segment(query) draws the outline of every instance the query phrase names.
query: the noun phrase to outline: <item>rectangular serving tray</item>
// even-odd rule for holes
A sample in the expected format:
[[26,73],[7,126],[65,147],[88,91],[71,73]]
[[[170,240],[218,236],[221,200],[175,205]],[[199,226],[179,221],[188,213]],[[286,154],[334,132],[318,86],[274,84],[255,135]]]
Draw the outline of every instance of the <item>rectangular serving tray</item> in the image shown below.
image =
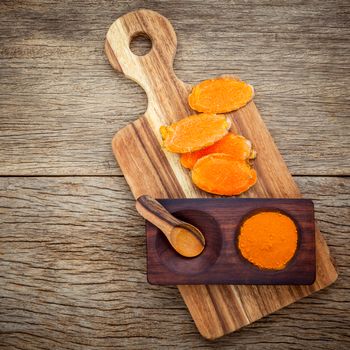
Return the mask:
[[[314,283],[316,274],[314,205],[312,201],[307,199],[265,199],[231,198],[201,198],[196,199],[159,199],[159,202],[175,216],[198,227],[206,238],[206,246],[202,254],[195,258],[184,258],[174,251],[163,234],[151,223],[146,222],[147,245],[147,275],[149,283],[165,285],[198,284],[281,284],[285,285],[294,284],[308,285]],[[298,243],[295,255],[283,270],[267,270],[261,269],[246,260],[240,253],[237,246],[237,237],[240,225],[246,217],[256,212],[269,210],[282,212],[294,220],[298,231]]]

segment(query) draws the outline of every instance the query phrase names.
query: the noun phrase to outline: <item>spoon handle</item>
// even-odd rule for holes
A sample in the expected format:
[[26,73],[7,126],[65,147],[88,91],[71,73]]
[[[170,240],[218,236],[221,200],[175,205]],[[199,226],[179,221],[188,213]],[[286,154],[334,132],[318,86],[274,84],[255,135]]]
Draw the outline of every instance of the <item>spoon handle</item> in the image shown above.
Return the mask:
[[174,227],[179,225],[180,221],[171,214],[157,201],[153,198],[147,195],[144,195],[139,197],[136,201],[136,208],[139,214],[147,220],[149,221],[157,227],[170,239],[170,232]]

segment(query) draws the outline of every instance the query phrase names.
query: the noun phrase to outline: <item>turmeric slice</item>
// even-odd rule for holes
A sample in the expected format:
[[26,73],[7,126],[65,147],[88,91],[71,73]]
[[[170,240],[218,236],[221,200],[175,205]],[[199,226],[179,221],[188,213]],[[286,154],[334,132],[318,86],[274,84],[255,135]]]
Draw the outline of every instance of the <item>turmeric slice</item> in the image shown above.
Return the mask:
[[213,153],[199,159],[195,164],[192,170],[192,180],[196,186],[205,191],[210,193],[229,196],[234,195],[238,195],[244,192],[256,183],[256,173],[246,161],[237,160],[230,155],[221,153]]
[[192,152],[204,148],[213,144],[227,134],[231,124],[229,120],[224,115],[206,114],[197,114],[199,115],[194,115],[184,118],[179,121],[168,126],[161,126],[160,130],[163,140],[163,145],[166,150],[176,153],[183,153]]
[[255,152],[252,148],[252,144],[249,140],[244,137],[240,135],[234,135],[233,133],[229,133],[211,146],[205,148],[197,151],[182,154],[180,160],[183,167],[190,169],[192,169],[198,159],[199,159],[206,155],[213,153],[223,153],[231,155],[235,160],[243,160],[252,159],[256,156]]
[[190,107],[198,112],[211,113],[227,113],[238,109],[244,106],[251,101],[254,95],[254,90],[252,86],[244,82],[237,79],[226,77],[222,77],[220,78],[205,80],[194,87],[188,99]]
[[244,221],[240,229],[238,240],[238,247],[243,257],[260,268],[267,269],[272,269],[276,270],[283,269],[294,255],[297,247],[297,229],[295,224],[291,218],[279,212],[270,212],[266,211],[255,214]]
[[253,184],[254,186],[257,180],[257,175],[256,170],[252,168],[251,171],[251,178],[249,182],[249,188],[253,186]]

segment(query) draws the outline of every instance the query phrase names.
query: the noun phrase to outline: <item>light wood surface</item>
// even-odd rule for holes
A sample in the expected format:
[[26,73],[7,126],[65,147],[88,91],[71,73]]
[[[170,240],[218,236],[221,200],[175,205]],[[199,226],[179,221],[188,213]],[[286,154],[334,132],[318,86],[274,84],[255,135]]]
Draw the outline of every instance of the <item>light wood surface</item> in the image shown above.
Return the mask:
[[305,196],[314,198],[316,206],[316,217],[336,259],[341,276],[333,285],[230,335],[210,343],[200,336],[176,287],[150,286],[146,279],[146,256],[143,220],[136,211],[134,199],[124,179],[119,177],[22,177],[0,178],[1,228],[1,268],[0,339],[1,349],[53,349],[57,348],[74,349],[118,348],[133,349],[157,348],[196,349],[230,349],[237,347],[243,349],[300,349],[304,346],[321,349],[346,349],[350,341],[348,337],[349,323],[349,237],[346,217],[349,217],[348,201],[350,184],[349,179],[334,177],[296,177],[297,182]]
[[[201,191],[192,184],[188,171],[181,166],[178,155],[162,150],[159,128],[193,113],[189,107],[187,100],[190,87],[179,80],[174,74],[172,64],[176,51],[176,36],[169,21],[158,13],[150,10],[138,10],[122,16],[113,23],[107,32],[105,46],[107,57],[114,68],[143,87],[148,97],[148,106],[144,116],[117,132],[112,141],[112,146],[114,154],[135,198],[146,194],[157,198],[210,197],[208,193]],[[269,286],[259,287],[255,286],[213,285],[182,285],[178,287],[201,335],[208,339],[214,339],[234,331],[259,319],[264,316],[329,285],[337,279],[337,273],[331,262],[327,245],[317,229],[316,240],[317,270],[315,283],[310,286]],[[240,134],[251,140],[258,155],[254,163],[258,176],[257,184],[243,195],[250,197],[298,198],[300,193],[276,147],[254,103],[250,103],[244,107],[227,115],[232,121],[231,130]],[[133,54],[129,47],[129,42],[140,33],[148,35],[152,42],[152,49],[148,54],[140,57]]]
[[[0,1],[0,188],[0,349],[106,349],[111,348],[144,349],[174,348],[179,349],[346,349],[350,347],[349,272],[349,126],[348,88],[349,84],[349,3],[343,0],[319,1],[205,1],[155,1],[18,1]],[[102,45],[108,27],[115,18],[141,6],[159,11],[171,21],[178,35],[178,49],[174,64],[177,76],[188,83],[227,73],[237,74],[252,83],[257,90],[255,101],[275,141],[303,195],[315,200],[318,223],[336,261],[340,276],[333,285],[228,336],[210,343],[200,337],[176,288],[149,286],[146,281],[146,258],[143,222],[135,210],[133,198],[113,158],[109,142],[115,132],[145,112],[147,100],[141,88],[131,80],[118,77],[107,62]]]
[[1,106],[2,135],[0,151],[1,175],[121,175],[110,151],[110,140],[115,132],[145,112],[147,100],[141,87],[127,79],[112,79],[114,74],[103,52],[102,42],[111,23],[120,16],[134,9],[145,7],[158,11],[169,19],[177,32],[179,44],[174,65],[177,76],[183,81],[191,83],[223,74],[233,74],[243,77],[255,87],[257,92],[255,99],[266,123],[293,175],[350,175],[350,154],[342,151],[349,146],[349,117],[348,89],[350,78],[345,72],[349,70],[349,8],[346,0],[333,0],[324,2],[312,0],[302,3],[298,0],[273,3],[267,0],[243,1],[206,1],[206,6],[196,0],[181,1],[171,0],[161,3],[157,1],[89,1],[59,2],[31,0],[27,2],[5,1],[0,2],[1,54]]

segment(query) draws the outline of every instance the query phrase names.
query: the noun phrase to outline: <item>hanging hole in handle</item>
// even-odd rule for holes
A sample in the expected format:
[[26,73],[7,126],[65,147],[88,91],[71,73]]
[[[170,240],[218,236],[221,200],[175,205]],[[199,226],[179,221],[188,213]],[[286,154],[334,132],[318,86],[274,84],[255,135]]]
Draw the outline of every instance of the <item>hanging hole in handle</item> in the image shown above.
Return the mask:
[[138,56],[144,56],[150,52],[152,48],[152,42],[151,38],[145,33],[141,32],[140,33],[136,33],[131,39],[129,45],[130,49],[132,53]]

